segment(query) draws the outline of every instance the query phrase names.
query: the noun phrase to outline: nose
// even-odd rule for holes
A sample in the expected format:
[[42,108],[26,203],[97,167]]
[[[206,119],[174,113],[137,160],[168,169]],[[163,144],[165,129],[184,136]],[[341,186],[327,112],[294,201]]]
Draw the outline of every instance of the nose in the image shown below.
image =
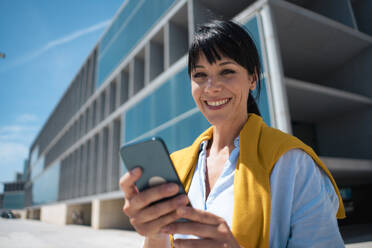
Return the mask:
[[216,78],[209,76],[211,77],[208,77],[206,86],[205,90],[208,92],[212,93],[214,92],[218,92],[222,89],[221,88],[220,84]]

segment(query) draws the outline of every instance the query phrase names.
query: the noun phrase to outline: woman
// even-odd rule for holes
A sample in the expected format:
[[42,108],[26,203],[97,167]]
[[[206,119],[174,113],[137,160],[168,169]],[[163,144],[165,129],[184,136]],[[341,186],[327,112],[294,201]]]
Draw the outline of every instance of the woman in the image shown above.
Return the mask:
[[[344,217],[343,204],[336,185],[330,173],[312,150],[297,139],[265,125],[260,116],[255,102],[250,92],[256,88],[260,89],[260,65],[258,53],[253,41],[244,29],[230,21],[216,21],[199,27],[189,51],[189,73],[191,80],[193,98],[199,109],[212,126],[197,138],[193,145],[170,155],[189,197],[183,195],[152,205],[152,202],[177,194],[178,188],[173,184],[165,184],[139,193],[134,184],[142,174],[138,168],[125,174],[121,179],[120,184],[126,199],[123,210],[138,233],[146,237],[144,247],[245,247],[343,247],[343,242],[338,229],[336,217]],[[179,217],[191,220],[188,222],[175,222]],[[190,200],[192,207],[187,205]]]

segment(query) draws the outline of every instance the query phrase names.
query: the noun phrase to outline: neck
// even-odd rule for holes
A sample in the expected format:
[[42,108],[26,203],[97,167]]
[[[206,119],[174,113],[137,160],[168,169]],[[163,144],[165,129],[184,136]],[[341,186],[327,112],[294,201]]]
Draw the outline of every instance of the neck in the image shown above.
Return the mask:
[[246,117],[238,121],[231,122],[218,125],[214,125],[213,132],[213,139],[210,145],[210,150],[216,152],[218,152],[228,147],[231,152],[234,147],[234,141],[235,139],[239,134],[246,122],[248,118],[248,115],[244,116]]

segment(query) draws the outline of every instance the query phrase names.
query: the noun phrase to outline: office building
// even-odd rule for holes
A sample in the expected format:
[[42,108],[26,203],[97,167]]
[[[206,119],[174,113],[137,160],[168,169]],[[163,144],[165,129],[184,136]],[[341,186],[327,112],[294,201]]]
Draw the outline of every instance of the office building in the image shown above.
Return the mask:
[[4,185],[4,191],[2,195],[1,193],[0,200],[0,209],[5,209],[20,210],[24,209],[25,205],[24,203],[25,201],[24,183],[22,180],[23,174],[21,173],[17,173],[16,176],[15,180],[16,181],[3,183]]

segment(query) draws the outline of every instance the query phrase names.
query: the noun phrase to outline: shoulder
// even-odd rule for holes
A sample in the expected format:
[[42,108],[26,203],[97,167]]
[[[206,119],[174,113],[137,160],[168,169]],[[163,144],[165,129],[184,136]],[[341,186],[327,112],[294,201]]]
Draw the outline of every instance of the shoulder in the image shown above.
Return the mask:
[[[293,247],[301,246],[306,247],[324,247],[342,243],[341,237],[338,231],[336,216],[339,205],[339,201],[336,193],[328,176],[324,172],[307,153],[300,149],[292,149],[282,155],[276,164],[270,177],[272,220],[277,226],[286,231],[283,239],[288,246]],[[282,237],[277,233],[276,229],[273,229],[273,239],[279,239]]]
[[283,174],[292,175],[295,177],[299,176],[300,177],[307,177],[320,169],[318,167],[312,158],[306,152],[301,149],[295,148],[297,149],[291,149],[286,152],[283,155],[282,154],[274,165],[271,176],[274,177],[279,176]]
[[322,170],[319,167],[315,162],[312,157],[303,150],[297,148],[295,149],[291,149],[286,152],[282,155],[279,158],[275,164],[272,172],[272,176],[275,176],[277,174],[283,174],[287,173],[290,174],[294,174],[298,179],[302,178],[304,179],[311,176],[315,174],[321,173]]
[[275,185],[284,183],[282,181],[287,181],[287,186],[292,188],[294,195],[300,197],[305,193],[307,193],[307,199],[311,198],[310,196],[316,197],[317,194],[322,193],[332,204],[337,211],[338,207],[338,201],[337,196],[331,181],[323,169],[318,166],[311,156],[301,149],[291,149],[282,155],[275,164],[271,175],[270,180]]

